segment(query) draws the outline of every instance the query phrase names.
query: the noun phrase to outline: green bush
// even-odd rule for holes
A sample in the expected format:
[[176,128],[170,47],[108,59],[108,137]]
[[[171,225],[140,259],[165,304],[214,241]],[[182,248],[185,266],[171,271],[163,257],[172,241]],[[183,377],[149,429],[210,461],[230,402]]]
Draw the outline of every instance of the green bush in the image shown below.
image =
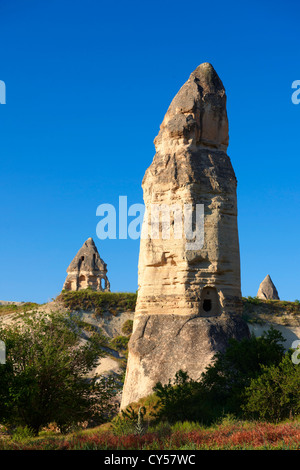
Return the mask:
[[178,421],[194,420],[200,417],[201,419],[201,409],[199,414],[198,398],[200,387],[199,383],[191,379],[186,372],[179,370],[176,374],[173,381],[169,380],[169,382],[163,386],[161,382],[157,383],[153,389],[159,400],[155,408],[154,416],[158,421],[165,420],[172,424]]
[[133,326],[133,320],[128,319],[128,320],[125,321],[122,327],[122,332],[127,335],[131,335],[132,334]]
[[37,434],[41,428],[54,421],[63,433],[72,425],[86,421],[100,424],[110,417],[113,409],[110,403],[112,397],[115,393],[115,385],[111,379],[101,378],[95,376],[87,381],[87,377],[98,362],[98,358],[104,355],[100,336],[95,332],[91,334],[88,342],[82,346],[80,334],[80,328],[76,323],[76,318],[56,313],[46,315],[24,316],[21,324],[14,323],[0,328],[0,338],[6,343],[6,364],[0,365],[0,423],[15,426],[28,426]]
[[27,426],[23,427],[22,426],[18,426],[14,431],[12,435],[12,440],[15,441],[20,442],[25,441],[30,438],[34,436],[34,431]]
[[239,341],[231,339],[225,353],[216,353],[215,360],[202,375],[201,382],[206,399],[211,405],[212,409],[221,411],[226,414],[229,413],[240,415],[241,411],[241,405],[244,399],[243,394],[245,387],[249,386],[251,379],[256,377],[261,374],[261,365],[278,365],[282,358],[284,353],[284,348],[282,344],[284,341],[282,334],[277,330],[272,327],[267,331],[263,333],[261,337],[255,337],[253,333],[250,338]]
[[112,426],[113,434],[119,436],[131,434],[139,435],[143,435],[146,429],[144,421],[144,417],[146,413],[146,409],[144,406],[140,406],[137,412],[130,406],[125,409],[121,411],[121,417],[119,414],[112,422]]
[[262,374],[251,381],[250,386],[246,388],[245,393],[246,402],[243,408],[249,416],[258,419],[270,421],[274,422],[278,422],[284,419],[291,418],[299,415],[300,411],[300,366],[293,363],[288,352],[278,365],[262,366]]
[[174,380],[164,385],[157,383],[153,390],[159,399],[155,416],[158,420],[164,419],[171,423],[189,420],[209,424],[218,420],[225,415],[230,414],[236,417],[241,416],[243,412],[242,406],[245,400],[244,394],[245,388],[250,385],[251,379],[256,378],[263,372],[262,366],[278,365],[282,359],[284,350],[282,344],[284,340],[280,332],[272,328],[260,337],[251,336],[250,338],[239,341],[232,339],[225,353],[217,353],[213,362],[202,375],[200,381],[195,381],[189,378],[186,372],[178,371]]
[[128,336],[123,336],[121,335],[114,338],[114,339],[110,341],[110,346],[111,348],[121,352],[122,351],[126,351],[128,346],[129,338]]

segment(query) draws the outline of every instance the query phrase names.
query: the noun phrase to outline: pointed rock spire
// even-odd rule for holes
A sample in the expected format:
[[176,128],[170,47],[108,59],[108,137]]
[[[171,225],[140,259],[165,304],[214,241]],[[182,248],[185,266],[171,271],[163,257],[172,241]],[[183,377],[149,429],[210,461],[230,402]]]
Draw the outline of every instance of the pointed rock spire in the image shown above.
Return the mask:
[[213,67],[210,63],[202,63],[191,74],[189,78],[181,88],[172,101],[161,125],[159,134],[155,139],[155,144],[157,153],[166,154],[165,143],[169,149],[170,145],[174,145],[175,152],[179,143],[188,143],[188,147],[199,146],[226,151],[229,139],[228,134],[228,122],[226,106],[226,96],[225,89],[221,80]]
[[[139,288],[135,313],[133,334],[130,339],[126,378],[123,390],[121,409],[152,393],[154,385],[159,381],[164,384],[173,379],[179,369],[185,370],[192,379],[197,381],[217,351],[224,351],[231,336],[239,340],[249,335],[248,327],[239,314],[242,310],[239,243],[237,224],[237,199],[236,192],[237,180],[229,157],[226,153],[229,139],[225,89],[212,64],[204,63],[196,68],[171,102],[154,142],[156,151],[153,161],[146,171],[142,184],[146,213],[150,214],[156,204],[169,209],[172,222],[168,236],[164,237],[162,223],[158,236],[152,236],[152,217],[144,217],[143,230],[149,237],[141,237],[138,278]],[[194,209],[199,205],[204,209],[204,243],[187,244],[188,237],[183,229],[185,204],[190,204]],[[177,226],[180,218],[181,225],[175,235],[175,218]],[[180,217],[175,217],[174,207],[179,209]]]
[[258,298],[264,300],[280,300],[277,290],[269,274],[268,274],[262,282],[259,287],[259,289],[257,295]]
[[110,285],[107,276],[107,265],[100,257],[98,250],[92,238],[88,238],[70,264],[67,270],[68,275],[64,284],[63,290],[75,291],[87,288],[90,288],[96,291],[110,291]]

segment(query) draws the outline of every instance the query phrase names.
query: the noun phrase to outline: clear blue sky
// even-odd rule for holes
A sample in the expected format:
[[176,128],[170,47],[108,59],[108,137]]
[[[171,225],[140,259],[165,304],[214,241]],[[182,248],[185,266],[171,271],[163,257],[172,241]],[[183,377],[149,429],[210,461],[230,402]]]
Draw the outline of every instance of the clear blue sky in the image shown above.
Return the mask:
[[66,274],[66,268],[85,240],[92,235],[109,270],[112,291],[135,291],[137,287],[137,271],[139,240],[98,240],[96,234],[96,207],[102,203],[117,204],[119,195],[127,195],[129,204],[142,202],[141,182],[146,169],[151,163],[155,152],[153,141],[170,102],[192,71],[202,62],[211,62],[222,80],[227,92],[230,133],[229,153],[238,181],[238,202],[243,296],[255,296],[260,283],[269,272],[283,300],[299,299],[300,165],[299,153],[300,107],[291,103],[292,81],[300,79],[299,24],[300,5],[298,1],[218,1],[142,1],[50,0],[0,0],[0,80],[6,81],[7,105],[0,105],[0,199],[1,219],[0,242],[0,300],[45,302],[60,293]]

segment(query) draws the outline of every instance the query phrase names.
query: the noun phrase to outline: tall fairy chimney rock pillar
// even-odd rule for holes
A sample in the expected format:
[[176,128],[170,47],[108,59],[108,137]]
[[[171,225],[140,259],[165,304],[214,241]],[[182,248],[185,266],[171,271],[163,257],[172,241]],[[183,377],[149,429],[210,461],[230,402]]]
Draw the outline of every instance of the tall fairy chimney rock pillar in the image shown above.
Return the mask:
[[[226,153],[229,139],[225,88],[211,64],[205,63],[197,67],[172,101],[160,127],[160,131],[155,140],[156,153],[152,163],[146,172],[142,184],[146,209],[149,216],[154,205],[180,206],[184,214],[184,204],[191,204],[195,209],[197,204],[204,206],[204,242],[200,249],[195,244],[195,249],[188,247],[186,236],[175,237],[171,227],[169,238],[141,238],[138,276],[139,286],[133,332],[129,345],[129,355],[121,407],[125,407],[130,403],[150,393],[156,382],[167,383],[179,369],[186,370],[192,379],[198,379],[217,351],[226,349],[229,337],[241,338],[250,334],[248,328],[240,316],[242,306],[240,276],[240,263],[237,215],[236,179],[230,159]],[[143,231],[151,235],[151,217],[145,217]]]

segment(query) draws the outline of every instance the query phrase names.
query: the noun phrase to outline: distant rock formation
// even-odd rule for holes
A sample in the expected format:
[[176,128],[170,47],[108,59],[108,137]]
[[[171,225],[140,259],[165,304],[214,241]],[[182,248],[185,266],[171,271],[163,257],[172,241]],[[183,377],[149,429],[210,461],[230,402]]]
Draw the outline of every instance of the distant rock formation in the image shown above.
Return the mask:
[[225,349],[231,336],[240,339],[250,334],[248,328],[241,318],[242,304],[240,280],[240,261],[237,219],[236,177],[226,150],[228,145],[228,126],[225,88],[211,64],[204,63],[196,69],[174,98],[165,116],[158,135],[155,140],[156,154],[144,177],[142,184],[146,208],[149,214],[155,205],[179,206],[184,214],[184,204],[204,204],[204,245],[187,246],[187,241],[190,237],[175,235],[175,215],[172,221],[170,237],[151,237],[151,221],[145,216],[143,231],[149,236],[141,239],[139,263],[139,286],[133,331],[129,344],[129,355],[121,407],[125,407],[130,403],[150,393],[156,382],[166,383],[180,369],[185,370],[196,381],[217,352]]
[[92,238],[89,238],[83,245],[69,266],[67,270],[68,275],[64,284],[63,290],[72,291],[77,291],[83,289],[90,288],[96,291],[110,291],[110,284],[107,277],[107,266],[103,260],[101,259],[96,246]]
[[257,295],[258,298],[264,300],[280,300],[277,290],[269,274],[268,274],[262,282],[259,287]]

